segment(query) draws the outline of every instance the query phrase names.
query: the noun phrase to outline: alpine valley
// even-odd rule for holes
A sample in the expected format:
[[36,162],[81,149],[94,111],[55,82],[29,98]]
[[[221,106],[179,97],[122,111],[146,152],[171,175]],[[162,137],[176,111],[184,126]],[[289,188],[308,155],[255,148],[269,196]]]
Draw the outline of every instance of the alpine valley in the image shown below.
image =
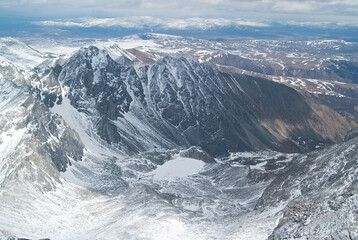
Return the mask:
[[110,39],[70,38],[0,38],[0,239],[240,239],[358,239],[358,110],[358,43],[334,40],[298,41],[258,40],[215,41],[161,34],[148,33]]

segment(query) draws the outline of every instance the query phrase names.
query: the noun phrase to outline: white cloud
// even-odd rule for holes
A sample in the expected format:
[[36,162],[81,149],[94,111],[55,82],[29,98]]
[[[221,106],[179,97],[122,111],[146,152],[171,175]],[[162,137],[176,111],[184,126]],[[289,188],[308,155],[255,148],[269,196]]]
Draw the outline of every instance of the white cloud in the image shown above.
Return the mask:
[[305,2],[284,1],[283,1],[280,1],[276,3],[275,4],[272,8],[273,10],[283,12],[311,12],[314,8],[311,3]]
[[358,11],[358,0],[253,0],[152,0],[60,0],[0,0],[0,15],[15,16],[49,17],[56,18],[71,17],[69,18],[84,17],[112,17],[112,18],[124,16],[149,16],[165,18],[193,18],[197,17],[206,18],[221,18],[232,19],[241,18],[260,19],[277,18],[275,19],[285,18],[289,20],[293,20],[299,18],[302,14],[306,14],[305,18],[321,16],[320,21],[335,21],[335,18],[339,18],[347,16],[355,19]]
[[199,0],[198,2],[205,4],[210,4],[215,5],[221,3],[225,2],[223,1],[225,0]]
[[217,27],[243,26],[262,27],[267,27],[268,25],[264,23],[239,19],[230,20],[221,18],[217,19],[193,18],[183,19],[161,18],[157,18],[146,16],[139,17],[133,17],[111,18],[84,18],[68,20],[47,21],[43,21],[33,22],[33,24],[43,26],[70,27],[83,27],[85,28],[97,26],[100,27],[113,27],[115,26],[129,28],[136,28],[140,29],[144,26],[155,27],[160,27],[164,29],[176,29],[180,30],[191,29],[198,29],[205,30]]

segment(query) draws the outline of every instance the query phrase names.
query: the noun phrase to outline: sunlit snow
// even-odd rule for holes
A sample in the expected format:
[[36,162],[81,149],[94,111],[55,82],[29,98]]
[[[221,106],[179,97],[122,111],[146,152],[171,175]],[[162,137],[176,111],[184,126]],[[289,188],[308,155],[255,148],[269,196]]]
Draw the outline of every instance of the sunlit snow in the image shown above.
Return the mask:
[[178,178],[183,178],[199,173],[202,168],[204,167],[205,163],[199,160],[188,158],[179,157],[167,162],[156,169],[149,174],[153,174],[153,179],[156,180],[161,180],[172,181]]

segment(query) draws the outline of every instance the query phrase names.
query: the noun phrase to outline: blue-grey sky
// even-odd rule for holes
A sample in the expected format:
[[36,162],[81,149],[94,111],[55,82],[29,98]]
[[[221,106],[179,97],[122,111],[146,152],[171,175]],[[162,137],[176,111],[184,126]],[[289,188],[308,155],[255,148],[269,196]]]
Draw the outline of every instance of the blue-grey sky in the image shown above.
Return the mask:
[[0,0],[0,15],[4,17],[25,17],[53,18],[68,18],[91,17],[101,18],[106,17],[141,16],[183,18],[201,17],[206,18],[220,18],[233,19],[242,18],[246,19],[284,21],[320,22],[349,23],[358,24],[358,0],[154,0],[56,0]]
[[358,41],[358,0],[0,0],[0,36],[31,37],[107,37],[113,37],[150,32],[188,36],[210,39],[234,39],[232,38],[299,40],[330,39],[339,39],[349,41]]

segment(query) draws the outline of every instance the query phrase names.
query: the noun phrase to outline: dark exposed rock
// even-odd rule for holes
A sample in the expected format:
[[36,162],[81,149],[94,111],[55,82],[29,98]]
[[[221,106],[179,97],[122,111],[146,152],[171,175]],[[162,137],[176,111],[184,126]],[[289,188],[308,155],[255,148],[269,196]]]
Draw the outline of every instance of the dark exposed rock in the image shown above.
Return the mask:
[[344,139],[344,141],[348,141],[354,138],[358,137],[358,128],[355,128],[348,132]]
[[105,118],[101,118],[96,125],[96,129],[99,136],[100,136],[106,141],[109,143],[119,143],[121,139],[121,137],[119,133],[118,132],[117,128],[110,119],[103,117]]
[[180,151],[176,150],[170,150],[172,151],[159,152],[155,151],[151,152],[146,152],[140,155],[141,158],[144,158],[149,160],[155,164],[158,165],[163,165],[165,162],[170,160],[173,156],[173,154],[176,154]]
[[207,163],[214,163],[216,162],[214,158],[212,157],[207,153],[201,149],[197,147],[192,147],[188,149],[179,153],[183,157],[193,158],[196,159],[201,160]]
[[[318,118],[303,96],[293,89],[265,79],[236,74],[222,73],[207,65],[183,58],[166,57],[150,66],[146,66],[136,69],[124,66],[114,61],[106,52],[95,47],[81,49],[76,53],[60,68],[53,68],[54,75],[58,75],[58,81],[69,88],[67,96],[74,107],[92,117],[97,134],[108,143],[113,143],[132,154],[147,151],[152,151],[154,146],[161,148],[169,148],[198,146],[213,156],[227,155],[229,151],[248,151],[268,148],[288,152],[297,152],[310,150],[320,142],[330,142],[316,130],[326,128],[322,126],[312,128],[311,122],[319,123]],[[155,135],[149,132],[144,132],[137,126],[131,124],[132,119],[125,117],[127,113],[141,122],[148,129],[155,131]],[[53,102],[63,100],[49,94],[46,100],[51,107]],[[289,130],[275,130],[286,128],[290,126]],[[295,140],[299,137],[303,140],[300,142]],[[313,143],[308,146],[300,143]]]
[[[83,150],[84,146],[81,141],[77,133],[73,130],[66,126],[62,119],[60,119],[56,116],[50,113],[45,107],[35,100],[34,99],[34,104],[31,109],[32,113],[28,115],[26,121],[30,124],[36,126],[33,133],[40,142],[42,142],[42,146],[48,153],[48,154],[59,171],[66,171],[67,165],[71,164],[71,159],[75,161],[81,161],[83,154]],[[58,139],[56,141],[52,140],[54,138]]]
[[94,104],[99,113],[105,117],[114,120],[122,115],[123,113],[128,111],[132,99],[126,89],[127,87],[122,78],[122,74],[126,74],[126,67],[123,67],[110,58],[107,52],[102,51],[95,47],[88,47],[90,48],[81,49],[78,53],[74,54],[64,66],[59,77],[60,81],[71,89],[69,96],[72,105],[80,111],[86,112],[87,108]]

